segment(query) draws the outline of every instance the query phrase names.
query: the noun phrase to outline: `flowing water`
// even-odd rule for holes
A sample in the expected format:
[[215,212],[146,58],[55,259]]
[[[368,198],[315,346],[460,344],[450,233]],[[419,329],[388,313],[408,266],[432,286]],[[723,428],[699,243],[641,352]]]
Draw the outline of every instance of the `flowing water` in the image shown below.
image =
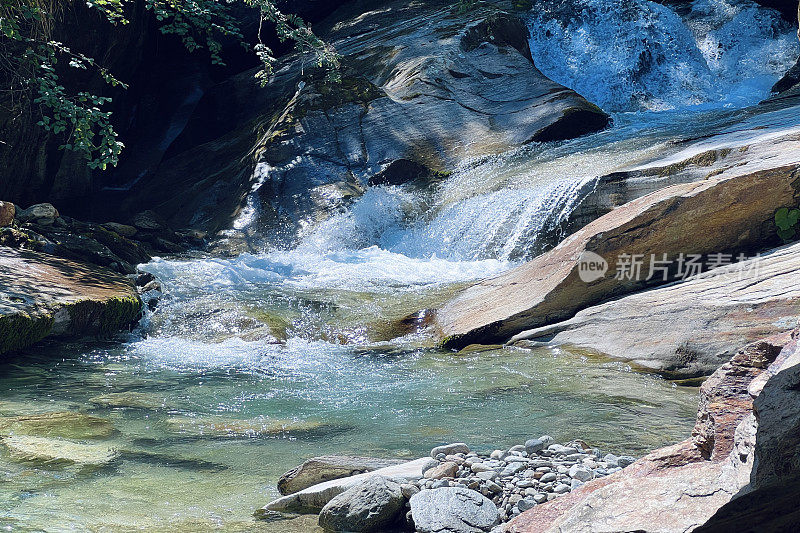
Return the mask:
[[55,412],[86,414],[108,419],[116,430],[86,434],[79,418],[54,433],[92,444],[112,447],[120,454],[111,464],[94,468],[21,461],[0,449],[0,523],[12,530],[229,530],[310,531],[314,520],[254,525],[251,512],[276,496],[277,476],[308,457],[330,452],[414,459],[442,442],[463,441],[484,450],[517,444],[546,432],[561,441],[579,437],[610,452],[636,454],[686,438],[695,418],[697,389],[674,385],[597,355],[564,349],[495,349],[457,354],[435,350],[425,333],[402,327],[397,321],[420,309],[435,306],[470,281],[506,270],[547,247],[538,236],[554,228],[593,177],[677,152],[674,142],[726,127],[750,113],[741,109],[759,101],[797,53],[790,28],[748,2],[700,0],[682,17],[662,5],[636,0],[632,11],[601,0],[573,0],[584,7],[566,15],[557,2],[533,17],[531,43],[536,62],[548,76],[579,90],[614,112],[614,127],[574,141],[529,146],[498,156],[469,162],[431,190],[408,187],[374,187],[348,209],[310,232],[296,249],[224,258],[204,256],[155,260],[144,267],[164,281],[165,297],[130,337],[114,343],[39,345],[0,371],[0,416]]

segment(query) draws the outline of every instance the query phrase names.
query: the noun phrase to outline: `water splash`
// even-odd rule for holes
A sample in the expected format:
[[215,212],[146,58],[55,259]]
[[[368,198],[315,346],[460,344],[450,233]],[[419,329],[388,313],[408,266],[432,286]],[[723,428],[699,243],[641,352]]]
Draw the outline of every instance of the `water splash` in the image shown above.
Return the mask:
[[554,0],[539,7],[531,17],[531,49],[535,63],[545,75],[573,89],[608,111],[661,111],[694,106],[717,107],[743,107],[754,104],[768,95],[771,85],[797,60],[798,44],[793,28],[774,11],[762,8],[747,0],[696,0],[683,18],[669,7],[646,0],[611,2],[604,0]]

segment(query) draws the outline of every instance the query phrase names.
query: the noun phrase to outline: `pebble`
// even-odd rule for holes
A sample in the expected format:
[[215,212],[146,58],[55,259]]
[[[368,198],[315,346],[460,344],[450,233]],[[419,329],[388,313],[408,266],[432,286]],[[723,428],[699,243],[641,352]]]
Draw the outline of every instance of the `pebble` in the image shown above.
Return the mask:
[[497,506],[502,523],[540,504],[545,503],[577,489],[593,479],[609,475],[634,462],[635,457],[610,454],[602,455],[599,449],[590,447],[583,441],[574,441],[564,444],[556,443],[552,437],[544,435],[536,439],[530,439],[523,445],[512,446],[506,450],[496,449],[489,454],[472,452],[465,443],[454,443],[436,447],[431,450],[434,466],[425,472],[424,478],[418,482],[401,485],[402,493],[407,499],[417,491],[449,487],[463,487],[478,492],[493,502]]

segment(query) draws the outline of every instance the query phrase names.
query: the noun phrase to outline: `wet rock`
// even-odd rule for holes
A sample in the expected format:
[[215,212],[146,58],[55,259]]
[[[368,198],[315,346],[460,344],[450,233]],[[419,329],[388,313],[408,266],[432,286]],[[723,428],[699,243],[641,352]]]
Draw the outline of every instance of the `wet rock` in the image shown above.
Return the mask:
[[139,230],[152,231],[164,230],[167,226],[165,220],[157,213],[151,210],[146,210],[133,216],[131,222],[134,227]]
[[14,220],[16,212],[16,209],[14,204],[10,202],[6,202],[0,201],[0,227],[6,227],[10,225]]
[[96,444],[84,444],[62,439],[16,435],[3,437],[2,442],[8,450],[12,457],[18,460],[36,462],[53,465],[64,464],[73,464],[81,466],[100,466],[108,464],[115,460],[118,454],[112,447]]
[[319,515],[319,525],[328,531],[345,532],[375,532],[383,530],[398,520],[406,501],[399,484],[381,476],[373,476],[367,478],[331,499],[322,509]]
[[418,532],[425,533],[477,533],[490,531],[499,521],[499,511],[493,502],[475,491],[460,487],[449,487],[433,490],[424,490],[413,496],[410,501],[412,514],[415,526]]
[[108,222],[101,225],[105,228],[118,234],[123,237],[131,238],[135,236],[138,231],[135,227],[128,225],[112,222]]
[[131,391],[126,391],[95,396],[89,399],[89,403],[102,407],[115,408],[154,409],[159,409],[165,407],[165,402],[154,394]]
[[283,474],[278,482],[278,490],[283,495],[291,494],[321,482],[347,477],[402,463],[402,461],[397,460],[350,456],[329,455],[311,458],[299,466]]

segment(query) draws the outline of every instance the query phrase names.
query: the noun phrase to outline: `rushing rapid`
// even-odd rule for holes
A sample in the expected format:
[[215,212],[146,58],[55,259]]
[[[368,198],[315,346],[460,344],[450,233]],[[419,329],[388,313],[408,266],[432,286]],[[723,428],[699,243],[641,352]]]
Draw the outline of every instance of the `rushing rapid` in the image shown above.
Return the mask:
[[[609,451],[637,454],[684,438],[695,421],[696,389],[679,387],[658,377],[631,372],[627,366],[575,350],[543,349],[532,351],[501,349],[455,354],[437,350],[424,335],[402,324],[408,314],[441,303],[470,281],[502,272],[548,248],[541,236],[554,230],[597,177],[677,152],[674,142],[731,124],[763,97],[800,52],[792,29],[773,13],[744,0],[697,0],[683,13],[650,1],[554,0],[530,15],[531,47],[535,63],[548,76],[611,111],[615,124],[605,131],[566,142],[534,144],[496,156],[469,161],[433,185],[374,186],[340,213],[309,229],[295,249],[273,248],[232,257],[164,258],[141,266],[161,279],[165,294],[157,307],[125,343],[40,347],[23,366],[9,368],[0,378],[2,415],[77,410],[110,419],[119,430],[109,440],[122,454],[118,466],[93,471],[29,469],[0,456],[0,514],[12,526],[25,522],[40,530],[61,519],[54,510],[70,509],[70,527],[77,530],[252,528],[251,511],[275,496],[277,477],[309,456],[330,453],[400,457],[416,457],[443,441],[467,441],[478,449],[520,442],[547,432],[562,442],[579,436]],[[258,205],[254,196],[236,228],[245,229]],[[287,532],[287,525],[261,527]]]

